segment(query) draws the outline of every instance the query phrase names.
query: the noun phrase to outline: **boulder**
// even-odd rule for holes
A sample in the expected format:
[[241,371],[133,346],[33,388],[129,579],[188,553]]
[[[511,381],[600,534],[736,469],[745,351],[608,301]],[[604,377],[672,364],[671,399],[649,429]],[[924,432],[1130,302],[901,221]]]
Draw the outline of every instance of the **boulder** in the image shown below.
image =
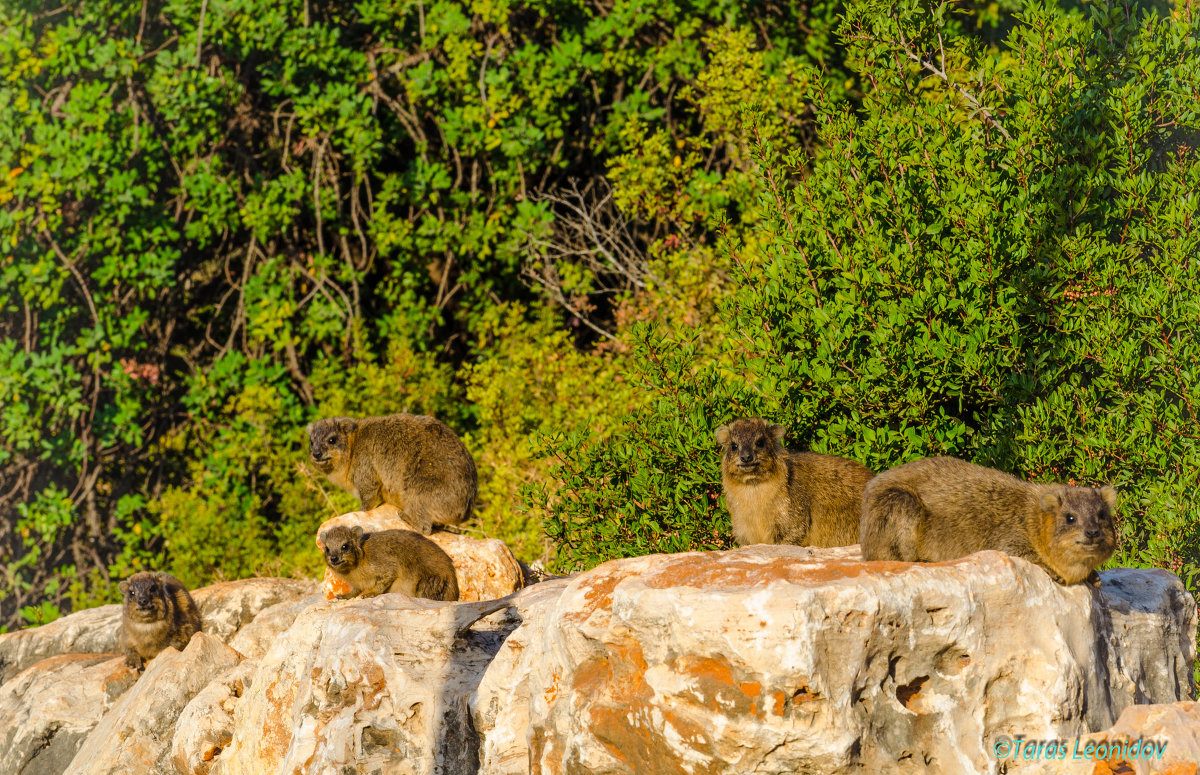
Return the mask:
[[137,673],[127,666],[122,657],[111,654],[70,654],[50,657],[29,667],[0,688],[0,772],[27,775],[58,775],[64,771],[87,736],[116,701],[137,679]]
[[308,579],[275,578],[263,577],[217,583],[197,590],[191,593],[201,613],[204,631],[227,643],[244,626],[254,620],[258,613],[275,605],[294,601],[317,593],[320,585]]
[[485,734],[480,754],[481,773],[684,773],[789,772],[992,773],[996,767],[992,744],[1003,737],[1075,737],[1110,725],[1122,710],[1137,701],[1172,702],[1188,696],[1195,641],[1195,604],[1176,577],[1163,571],[1118,570],[1102,573],[1103,587],[1060,586],[1036,565],[992,551],[937,565],[860,561],[856,547],[825,550],[784,546],[756,546],[725,552],[660,555],[613,561],[576,576],[532,604],[527,618],[506,640],[471,702],[474,724]]
[[240,629],[229,641],[229,645],[247,658],[257,658],[262,656],[282,633],[291,626],[297,616],[308,607],[326,599],[322,594],[316,593],[298,599],[276,604],[261,611],[251,622]]
[[85,610],[65,616],[45,625],[0,635],[0,685],[5,684],[19,673],[43,659],[61,654],[111,654],[119,651],[121,605],[113,604]]
[[[497,599],[512,593],[524,586],[526,576],[522,566],[505,543],[496,539],[482,539],[445,531],[437,531],[428,536],[450,556],[455,568],[460,594],[460,601],[479,601]],[[371,510],[351,512],[327,520],[318,529],[316,539],[318,549],[323,551],[322,535],[329,527],[359,525],[366,533],[391,529],[413,529],[401,516],[398,509],[388,503]],[[323,586],[326,597],[330,599],[350,591],[349,585],[326,567]]]
[[527,775],[530,766],[528,736],[531,727],[530,714],[534,699],[531,693],[540,693],[535,681],[530,679],[532,668],[542,660],[540,649],[547,641],[548,620],[556,611],[555,605],[568,584],[564,578],[539,583],[514,596],[514,606],[511,612],[517,624],[483,675],[477,689],[471,696],[469,701],[473,726],[480,738],[479,761],[486,763],[489,773],[511,775]]
[[170,647],[151,660],[137,684],[123,695],[86,738],[65,772],[69,775],[125,775],[132,772],[141,775],[175,775],[175,767],[171,757],[172,741],[177,720],[189,701],[215,677],[240,662],[240,656],[215,636],[202,632],[194,635],[182,653]]
[[[1107,730],[1079,738],[1055,742],[1053,751],[1038,755],[1037,742],[1028,740],[1010,743],[1001,760],[1011,764],[1010,771],[1043,773],[1047,775],[1149,775],[1154,772],[1175,775],[1196,775],[1200,770],[1200,702],[1180,702],[1168,704],[1137,705],[1125,709],[1114,726]],[[1065,748],[1058,748],[1058,742],[1065,743]]]
[[252,683],[235,706],[233,740],[218,756],[213,772],[222,775],[255,775],[278,772],[297,773],[475,773],[479,743],[471,729],[467,700],[509,629],[516,625],[503,612],[471,629],[480,618],[509,607],[509,601],[452,604],[389,594],[363,599],[326,601],[306,608],[261,659]]
[[257,660],[248,659],[219,675],[197,694],[182,711],[176,724],[171,749],[171,757],[177,771],[189,775],[209,775],[221,754],[231,743],[234,731],[234,713],[237,703],[251,683],[258,668]]
[[[80,653],[100,654],[120,652],[121,605],[111,604],[74,613],[42,626],[0,635],[0,686],[33,663],[54,655]],[[215,584],[190,592],[202,615],[203,631],[227,641],[262,609],[278,603],[296,599],[317,592],[318,584],[310,580],[273,578],[254,578]]]

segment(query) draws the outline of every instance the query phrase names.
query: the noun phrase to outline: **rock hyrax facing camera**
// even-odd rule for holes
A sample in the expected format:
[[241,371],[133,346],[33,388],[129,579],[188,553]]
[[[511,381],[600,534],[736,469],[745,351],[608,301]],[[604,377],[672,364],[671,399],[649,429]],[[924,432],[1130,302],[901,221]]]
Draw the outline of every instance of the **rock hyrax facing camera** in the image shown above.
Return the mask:
[[1110,485],[1097,488],[1023,481],[1006,473],[949,457],[919,459],[881,473],[867,485],[862,507],[861,538],[863,559],[934,562],[950,560],[990,548],[1032,561],[1045,569],[1059,583],[1074,584],[1086,579],[1100,581],[1094,570],[1111,556],[1117,543],[1113,519],[1117,493]]
[[759,543],[791,544],[829,547],[857,544],[860,504],[864,487],[874,474],[866,467],[852,460],[834,456],[788,451],[782,445],[784,427],[758,418],[742,418],[717,429],[715,437],[722,447],[722,482],[736,541],[742,546]]
[[362,510],[372,509],[386,502],[397,507],[406,521],[423,534],[431,533],[433,525],[457,525],[469,516],[477,495],[477,474],[474,462],[465,445],[445,424],[429,416],[405,414],[358,419],[341,417],[323,419],[308,426],[311,462],[336,485],[352,492],[359,498]]
[[140,671],[144,664],[168,646],[181,650],[185,648],[193,635],[201,630],[201,618],[197,607],[185,586],[172,575],[161,572],[138,572],[118,585],[123,597],[122,622],[122,643],[127,665]]
[[373,596],[388,592],[401,592],[409,596],[448,601],[457,601],[459,594],[455,569],[449,556],[433,541],[413,531],[403,530],[387,530],[367,534],[358,526],[336,526],[328,529],[320,536],[327,565],[352,587],[351,595]]

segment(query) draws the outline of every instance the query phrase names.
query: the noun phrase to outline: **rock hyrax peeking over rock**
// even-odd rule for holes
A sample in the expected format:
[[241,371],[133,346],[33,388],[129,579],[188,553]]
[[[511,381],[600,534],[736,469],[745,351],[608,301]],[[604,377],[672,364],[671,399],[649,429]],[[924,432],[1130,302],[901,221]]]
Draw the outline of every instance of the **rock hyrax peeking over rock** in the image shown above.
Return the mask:
[[185,648],[193,635],[201,630],[202,624],[198,609],[185,586],[172,575],[162,572],[142,572],[135,574],[118,585],[123,597],[122,624],[122,643],[127,665],[140,671],[144,664],[168,646],[181,650]]
[[775,543],[829,547],[857,544],[860,504],[864,487],[874,474],[858,462],[835,456],[787,451],[782,445],[783,427],[758,418],[743,418],[716,429],[715,438],[722,446],[722,482],[736,541],[741,546],[760,543]]
[[430,534],[433,525],[457,525],[469,516],[477,494],[477,473],[473,459],[462,441],[443,423],[429,416],[405,414],[358,419],[340,417],[323,419],[307,426],[311,459],[314,466],[336,485],[352,492],[360,499],[362,511],[372,509],[386,502],[398,507],[406,521],[423,534]]
[[861,538],[863,559],[935,562],[955,559],[984,549],[998,550],[1039,564],[1059,583],[1072,584],[1085,580],[1099,582],[1094,570],[1112,555],[1116,540],[1113,518],[1117,492],[1111,487],[1092,488],[1053,483],[1030,483],[1002,472],[947,456],[916,460],[879,474],[867,486],[862,505]]
[[450,557],[433,541],[415,532],[406,530],[388,530],[367,534],[358,526],[336,526],[328,529],[321,536],[327,565],[352,587],[351,596],[358,594],[367,597],[389,592],[401,592],[410,596],[455,602],[459,595],[456,573]]

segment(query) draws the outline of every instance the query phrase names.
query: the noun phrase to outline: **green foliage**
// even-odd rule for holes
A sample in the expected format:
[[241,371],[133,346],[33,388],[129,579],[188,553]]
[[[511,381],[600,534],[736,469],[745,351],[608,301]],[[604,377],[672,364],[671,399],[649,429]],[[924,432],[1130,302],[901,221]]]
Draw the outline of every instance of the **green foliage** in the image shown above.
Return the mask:
[[[304,472],[301,427],[319,415],[424,407],[468,433],[478,420],[455,376],[461,366],[492,357],[474,350],[496,302],[540,306],[522,278],[529,240],[560,217],[549,195],[575,178],[595,176],[636,141],[619,128],[639,120],[683,135],[701,119],[689,110],[672,117],[672,102],[703,66],[706,34],[726,24],[757,25],[782,57],[808,49],[827,55],[834,7],[785,2],[759,7],[723,0],[661,4],[634,0],[602,13],[570,0],[295,2],[169,0],[164,4],[75,0],[52,13],[27,0],[1,0],[0,67],[0,327],[0,561],[13,592],[0,603],[0,621],[16,621],[18,610],[48,595],[56,606],[108,600],[116,578],[143,567],[166,567],[191,584],[265,569],[311,571],[315,558],[307,530],[348,499]],[[18,503],[56,520],[53,530],[20,533]],[[720,154],[709,162],[713,175],[729,162]]]
[[640,332],[630,363],[653,395],[605,445],[580,434],[550,443],[564,484],[546,522],[566,567],[586,566],[613,556],[728,545],[728,517],[718,502],[719,462],[712,430],[734,416],[761,415],[785,423],[793,446],[852,457],[880,470],[927,454],[953,454],[1035,479],[1114,483],[1120,491],[1121,548],[1112,563],[1170,567],[1195,591],[1200,560],[1200,518],[1190,497],[1200,465],[1193,408],[1200,402],[1196,379],[1200,232],[1193,227],[1198,212],[1200,37],[1195,17],[1127,16],[1124,7],[1089,5],[1081,15],[1038,4],[1026,7],[1001,50],[988,50],[955,31],[951,5],[915,3],[851,5],[840,33],[859,82],[871,84],[857,107],[803,84],[819,131],[814,151],[762,139],[754,151],[761,224],[743,234],[731,230],[726,249],[734,267],[731,288],[701,336],[652,326]]

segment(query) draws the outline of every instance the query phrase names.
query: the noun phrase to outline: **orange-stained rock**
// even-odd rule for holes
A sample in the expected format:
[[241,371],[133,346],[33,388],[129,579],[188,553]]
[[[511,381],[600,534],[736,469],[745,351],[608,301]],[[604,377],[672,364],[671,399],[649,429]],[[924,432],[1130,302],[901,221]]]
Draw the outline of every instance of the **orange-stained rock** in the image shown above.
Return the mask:
[[991,551],[941,564],[865,563],[854,548],[818,549],[783,546],[756,546],[725,552],[661,555],[613,561],[577,575],[533,606],[503,645],[472,698],[474,727],[482,733],[480,773],[657,773],[995,773],[993,743],[1002,736],[1061,737],[1107,727],[1126,706],[1145,699],[1171,701],[1187,695],[1195,652],[1195,604],[1176,577],[1163,571],[1105,571],[1103,588],[1058,586],[1038,566]]
[[1029,771],[1055,775],[1196,775],[1200,772],[1200,702],[1179,702],[1168,704],[1137,705],[1126,708],[1112,728],[1068,742],[1067,754],[1061,758],[1043,758],[1039,768],[1031,766]]
[[70,654],[50,657],[29,667],[0,688],[0,773],[20,773],[24,775],[56,775],[66,768],[87,736],[117,699],[135,683],[138,674],[125,665],[123,657],[112,654]]
[[[49,656],[73,653],[114,653],[120,651],[121,605],[113,604],[73,613],[43,626],[0,635],[0,684],[5,683],[23,669]],[[203,631],[227,641],[243,626],[252,620],[259,611],[273,605],[316,593],[319,585],[310,580],[272,578],[253,578],[216,584],[191,591],[192,596],[201,612]]]
[[516,624],[503,612],[479,622],[480,618],[512,606],[510,601],[452,604],[388,594],[365,599],[323,601],[305,608],[259,661],[251,683],[235,706],[232,740],[218,755],[217,772],[226,775],[258,775],[265,773],[399,773],[456,775],[476,772],[479,743],[469,723],[467,699],[507,632]]
[[134,687],[125,693],[105,715],[86,738],[65,772],[69,775],[173,775],[175,768],[171,758],[171,746],[177,720],[189,701],[215,677],[240,662],[240,655],[214,636],[201,632],[195,634],[182,653],[169,647],[148,663],[143,674]]
[[[520,564],[505,543],[495,539],[481,539],[444,531],[436,531],[428,537],[440,546],[450,557],[454,565],[460,592],[460,601],[478,601],[497,599],[523,588],[525,575]],[[330,527],[342,525],[358,525],[368,533],[391,529],[412,529],[401,516],[397,508],[387,503],[371,510],[351,512],[329,519],[318,528],[316,539],[318,550],[324,551],[320,536]],[[326,567],[323,583],[323,590],[327,599],[349,593],[350,589],[347,583]]]

